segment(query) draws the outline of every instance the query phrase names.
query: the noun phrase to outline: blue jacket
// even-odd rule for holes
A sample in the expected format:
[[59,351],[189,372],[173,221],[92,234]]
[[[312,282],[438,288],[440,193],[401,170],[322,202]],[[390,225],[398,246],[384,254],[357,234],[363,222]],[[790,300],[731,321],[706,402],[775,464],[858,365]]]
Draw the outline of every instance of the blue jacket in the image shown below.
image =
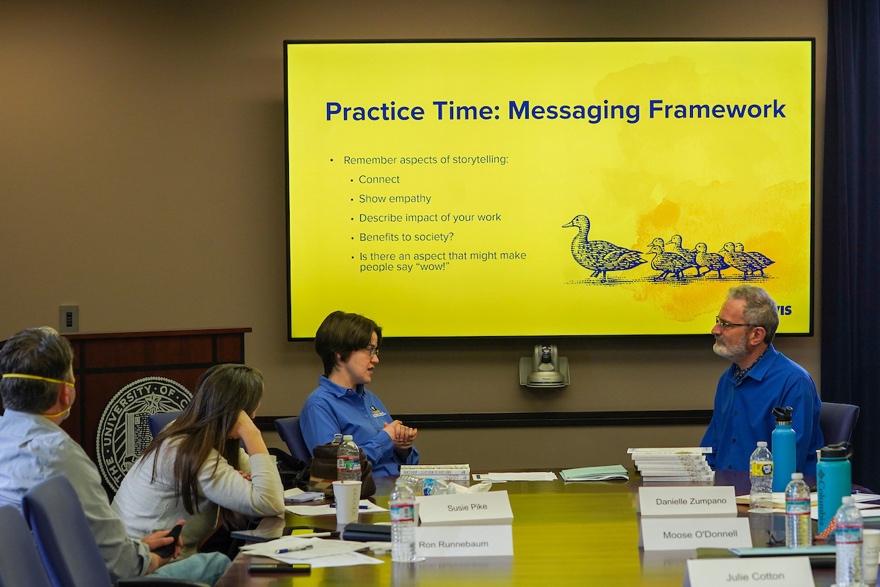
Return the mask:
[[336,433],[351,434],[355,443],[364,451],[373,468],[373,474],[379,476],[399,476],[400,464],[419,464],[418,450],[413,446],[405,460],[399,459],[394,450],[394,443],[390,436],[383,431],[385,424],[394,421],[379,398],[362,385],[358,385],[356,389],[344,388],[321,375],[318,388],[309,395],[300,413],[299,421],[303,436],[310,451],[315,447],[332,441]]

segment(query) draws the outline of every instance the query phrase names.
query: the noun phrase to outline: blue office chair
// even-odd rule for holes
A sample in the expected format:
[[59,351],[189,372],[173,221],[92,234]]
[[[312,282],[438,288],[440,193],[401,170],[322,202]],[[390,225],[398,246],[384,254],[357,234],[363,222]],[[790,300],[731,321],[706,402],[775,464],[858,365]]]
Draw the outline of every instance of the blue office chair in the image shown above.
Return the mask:
[[287,446],[292,456],[308,464],[311,459],[311,454],[303,437],[297,416],[293,417],[279,418],[275,420],[275,426],[278,433]]
[[0,572],[0,587],[52,587],[35,544],[30,530],[18,509],[12,506],[2,506],[0,510]]
[[[26,492],[22,500],[23,513],[31,527],[38,551],[54,587],[111,587],[110,576],[79,499],[70,482],[64,476],[56,476],[39,483]],[[137,578],[120,580],[117,586],[135,585],[139,587],[168,586],[189,587],[207,587],[203,582],[145,576]]]
[[844,404],[827,402],[823,402],[820,411],[820,427],[823,433],[825,445],[835,444],[845,442],[850,442],[853,430],[858,420],[860,410],[859,406],[848,404]]
[[167,425],[178,417],[181,411],[161,412],[148,416],[148,423],[152,436],[154,437]]

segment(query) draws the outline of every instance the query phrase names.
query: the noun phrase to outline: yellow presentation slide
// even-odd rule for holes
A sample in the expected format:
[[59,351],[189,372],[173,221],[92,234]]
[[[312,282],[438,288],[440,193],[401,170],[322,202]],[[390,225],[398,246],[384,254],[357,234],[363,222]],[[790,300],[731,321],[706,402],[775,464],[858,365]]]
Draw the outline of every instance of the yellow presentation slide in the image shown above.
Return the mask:
[[435,337],[708,334],[729,287],[748,283],[766,288],[779,307],[781,333],[812,333],[813,119],[814,42],[811,38],[774,40],[366,42],[286,42],[285,50],[288,181],[290,339],[311,338],[325,316],[336,309],[364,314],[380,323],[387,337]]

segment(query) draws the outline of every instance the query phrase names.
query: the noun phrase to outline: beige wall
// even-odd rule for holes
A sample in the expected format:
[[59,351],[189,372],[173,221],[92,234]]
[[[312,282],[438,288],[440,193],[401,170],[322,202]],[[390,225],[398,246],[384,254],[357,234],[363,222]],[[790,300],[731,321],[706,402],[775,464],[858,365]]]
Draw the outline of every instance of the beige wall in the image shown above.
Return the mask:
[[[64,1],[0,2],[0,339],[30,325],[57,325],[59,305],[79,304],[82,333],[248,326],[247,361],[263,370],[269,384],[262,415],[294,415],[314,385],[321,366],[308,343],[286,341],[286,301],[282,47],[284,39],[604,37],[815,37],[817,41],[817,153],[821,154],[827,3],[823,0],[504,1],[500,0],[439,2],[391,1],[363,2],[148,0]],[[571,364],[572,386],[562,391],[528,391],[517,384],[517,363],[537,341],[387,341],[372,389],[397,413],[522,412],[687,409],[711,409],[715,380],[726,364],[711,352],[709,336],[699,339],[567,339],[555,341]],[[694,444],[702,437],[702,427],[424,430],[418,442],[426,462],[469,462],[474,468],[560,467],[624,461],[626,446]],[[785,338],[777,346],[819,377],[818,338]]]

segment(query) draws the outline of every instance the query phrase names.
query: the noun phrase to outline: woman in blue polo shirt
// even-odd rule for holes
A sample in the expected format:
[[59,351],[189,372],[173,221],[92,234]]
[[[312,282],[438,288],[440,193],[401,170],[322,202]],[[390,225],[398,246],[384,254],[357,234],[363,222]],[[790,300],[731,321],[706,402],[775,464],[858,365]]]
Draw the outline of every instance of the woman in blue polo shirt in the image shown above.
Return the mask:
[[308,397],[301,411],[299,421],[303,436],[310,451],[317,446],[331,442],[336,434],[350,434],[372,464],[373,474],[379,476],[398,475],[402,464],[419,464],[419,455],[413,443],[418,431],[392,418],[379,398],[364,386],[371,382],[374,369],[379,361],[378,355],[381,342],[381,327],[371,320],[358,314],[337,311],[330,314],[323,322],[316,333],[315,348],[323,363],[324,375],[320,376],[318,387]]

